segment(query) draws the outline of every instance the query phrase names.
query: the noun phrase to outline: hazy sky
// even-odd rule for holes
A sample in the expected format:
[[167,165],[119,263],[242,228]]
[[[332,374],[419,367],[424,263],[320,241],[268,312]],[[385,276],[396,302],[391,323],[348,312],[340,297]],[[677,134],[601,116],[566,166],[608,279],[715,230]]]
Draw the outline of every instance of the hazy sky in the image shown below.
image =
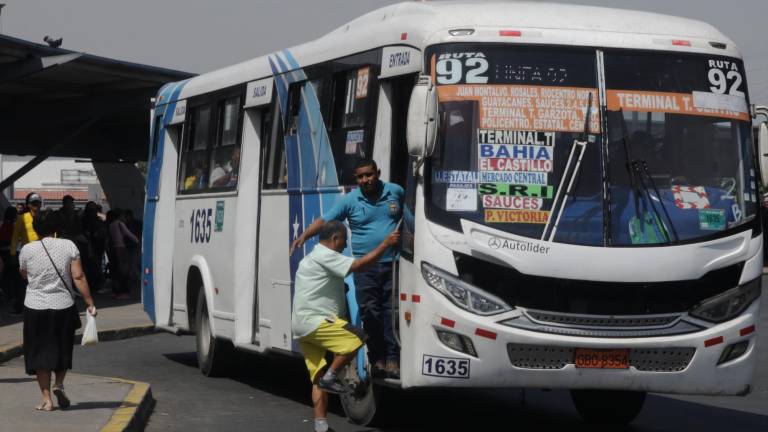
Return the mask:
[[[64,38],[63,48],[130,61],[199,73],[212,70],[313,39],[368,11],[397,2],[383,0],[63,0],[0,0],[8,5],[2,10],[2,33],[40,43],[45,35]],[[754,102],[768,104],[768,43],[761,39],[768,24],[768,0],[646,0],[633,2],[617,0],[560,0],[561,3],[576,3],[644,10],[699,19],[711,23],[735,41],[744,53],[750,90]]]

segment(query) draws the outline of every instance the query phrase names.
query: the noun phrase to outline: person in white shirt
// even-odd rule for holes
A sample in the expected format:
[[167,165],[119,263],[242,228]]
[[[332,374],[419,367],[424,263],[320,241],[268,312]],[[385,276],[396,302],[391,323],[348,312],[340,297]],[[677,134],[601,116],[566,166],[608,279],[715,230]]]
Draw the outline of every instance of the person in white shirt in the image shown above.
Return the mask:
[[[308,255],[302,258],[295,276],[295,289],[292,319],[293,336],[298,339],[312,383],[312,396],[316,432],[328,431],[327,414],[328,393],[345,393],[348,389],[338,380],[337,373],[351,361],[365,339],[363,331],[353,326],[343,318],[348,314],[343,280],[347,275],[364,269],[376,263],[389,248],[398,244],[401,236],[397,230],[392,231],[379,246],[367,254],[357,259],[342,254],[347,244],[347,227],[340,222],[333,220],[324,224],[319,232],[319,242]],[[329,351],[335,355],[329,368],[324,356]]]
[[24,306],[23,347],[26,373],[36,376],[44,400],[36,409],[50,412],[53,408],[51,397],[51,374],[55,371],[55,381],[53,392],[61,409],[69,408],[70,402],[64,391],[64,379],[68,370],[72,368],[72,355],[75,330],[81,326],[79,315],[74,302],[74,286],[81,293],[88,307],[88,313],[95,316],[96,310],[82,267],[79,251],[72,241],[54,237],[60,229],[59,218],[49,217],[35,221],[34,228],[41,238],[24,245],[19,254],[20,274],[28,283]]
[[240,149],[236,147],[232,149],[232,153],[230,157],[230,160],[225,163],[218,163],[213,170],[211,174],[211,182],[210,187],[226,187],[235,186],[237,183],[237,178],[239,169],[240,157]]

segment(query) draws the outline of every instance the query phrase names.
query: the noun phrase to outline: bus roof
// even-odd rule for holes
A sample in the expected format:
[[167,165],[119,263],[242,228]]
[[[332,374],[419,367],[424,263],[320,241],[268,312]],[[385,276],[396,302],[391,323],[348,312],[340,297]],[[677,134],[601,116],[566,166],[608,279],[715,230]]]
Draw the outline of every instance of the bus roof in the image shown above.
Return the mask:
[[[501,42],[525,44],[563,45],[674,51],[736,57],[742,56],[733,42],[711,25],[697,20],[646,12],[601,7],[532,2],[515,2],[442,1],[438,2],[406,2],[388,6],[368,13],[313,41],[276,53],[260,57],[198,76],[187,83],[177,99],[183,99],[273,75],[268,58],[279,55],[283,60],[289,51],[294,69],[388,45],[409,45],[422,50],[429,45],[450,42]],[[473,35],[455,37],[448,34],[450,29],[474,29]],[[513,30],[503,36],[500,30]],[[716,48],[712,43],[724,44]]]

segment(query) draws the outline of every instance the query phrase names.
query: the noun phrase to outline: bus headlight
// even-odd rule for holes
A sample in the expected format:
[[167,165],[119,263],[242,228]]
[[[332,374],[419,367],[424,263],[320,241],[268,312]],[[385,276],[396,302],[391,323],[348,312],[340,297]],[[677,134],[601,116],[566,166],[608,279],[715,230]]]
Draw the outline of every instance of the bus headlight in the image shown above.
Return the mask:
[[703,301],[690,311],[690,315],[703,320],[715,323],[720,323],[734,318],[742,313],[755,300],[760,296],[761,290],[761,278],[758,278],[745,284],[727,291],[719,295]]
[[507,311],[511,309],[504,301],[469,284],[423,261],[422,266],[422,274],[428,285],[440,292],[455,304],[461,308],[476,314],[487,316],[496,314]]

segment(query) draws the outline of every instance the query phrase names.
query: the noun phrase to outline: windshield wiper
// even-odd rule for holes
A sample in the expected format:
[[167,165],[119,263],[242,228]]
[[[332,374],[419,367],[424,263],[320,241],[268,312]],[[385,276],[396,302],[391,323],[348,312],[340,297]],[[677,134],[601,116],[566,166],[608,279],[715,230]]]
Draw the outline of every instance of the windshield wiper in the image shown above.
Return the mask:
[[620,109],[618,113],[621,120],[622,136],[625,152],[627,170],[628,170],[630,186],[632,190],[635,207],[636,218],[640,224],[641,231],[645,229],[645,219],[640,206],[640,199],[644,198],[651,210],[653,215],[652,223],[656,223],[668,243],[671,239],[669,232],[658,210],[650,193],[648,185],[646,181],[650,184],[654,191],[668,222],[675,240],[679,243],[679,237],[674,226],[674,224],[667,210],[662,197],[652,177],[649,172],[647,161],[632,158],[631,153],[631,142],[623,111]]
[[[553,241],[568,198],[572,193],[573,184],[578,174],[588,141],[588,137],[590,130],[590,119],[593,95],[591,91],[589,94],[585,116],[585,125],[582,134],[582,140],[574,139],[570,152],[569,157],[564,168],[562,177],[555,196],[553,202],[548,218],[542,233],[541,240],[545,240],[549,226],[552,221],[552,214],[556,211],[559,199],[563,196],[563,201],[560,206],[559,210],[550,234],[547,241]],[[580,151],[574,167],[569,176],[568,172],[578,146]],[[563,195],[563,185],[568,177],[569,180],[567,188]]]

